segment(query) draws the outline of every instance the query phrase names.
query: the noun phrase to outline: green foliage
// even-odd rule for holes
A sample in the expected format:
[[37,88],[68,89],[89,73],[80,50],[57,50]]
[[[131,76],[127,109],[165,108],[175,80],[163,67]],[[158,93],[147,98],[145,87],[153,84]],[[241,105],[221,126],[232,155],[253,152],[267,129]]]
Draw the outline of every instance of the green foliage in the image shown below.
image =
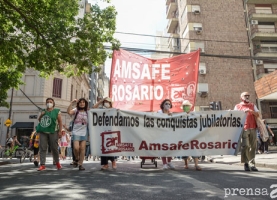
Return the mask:
[[[113,6],[109,6],[104,9],[100,9],[99,5],[92,5],[90,11],[80,18],[77,18],[80,0],[0,0],[0,97],[0,106],[5,106],[6,93],[9,88],[13,87],[17,88],[22,83],[21,79],[23,74],[27,68],[32,68],[41,72],[41,76],[46,77],[56,71],[71,76],[92,72],[92,65],[97,66],[104,63],[108,55],[104,48],[104,44],[111,44],[113,49],[118,49],[120,45],[118,40],[113,37],[116,27],[116,11]],[[100,71],[96,66],[95,71]]]

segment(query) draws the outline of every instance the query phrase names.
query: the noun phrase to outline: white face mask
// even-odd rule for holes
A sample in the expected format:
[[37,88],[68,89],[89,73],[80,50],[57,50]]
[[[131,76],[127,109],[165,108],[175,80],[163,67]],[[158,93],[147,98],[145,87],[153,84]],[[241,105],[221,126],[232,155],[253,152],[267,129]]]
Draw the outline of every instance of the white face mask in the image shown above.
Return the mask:
[[106,108],[110,108],[110,103],[105,102],[104,105]]
[[53,106],[53,104],[52,103],[48,103],[46,104],[47,108],[52,108]]
[[170,105],[164,105],[164,109],[167,110],[171,109],[170,108]]

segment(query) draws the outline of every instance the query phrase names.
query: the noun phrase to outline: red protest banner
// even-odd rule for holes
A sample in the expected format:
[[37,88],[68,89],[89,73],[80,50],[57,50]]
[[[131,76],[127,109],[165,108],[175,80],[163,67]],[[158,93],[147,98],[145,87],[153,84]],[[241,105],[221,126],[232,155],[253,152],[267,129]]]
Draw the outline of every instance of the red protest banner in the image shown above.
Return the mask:
[[110,76],[110,89],[109,94],[113,101],[113,107],[124,110],[149,111],[156,111],[160,109],[160,104],[163,100],[169,98],[172,102],[173,106],[171,110],[173,112],[180,112],[182,111],[180,107],[184,99],[185,100],[189,100],[194,106],[198,77],[199,60],[200,54],[199,50],[188,54],[183,54],[178,56],[156,60],[150,59],[121,49],[113,52],[111,75]]

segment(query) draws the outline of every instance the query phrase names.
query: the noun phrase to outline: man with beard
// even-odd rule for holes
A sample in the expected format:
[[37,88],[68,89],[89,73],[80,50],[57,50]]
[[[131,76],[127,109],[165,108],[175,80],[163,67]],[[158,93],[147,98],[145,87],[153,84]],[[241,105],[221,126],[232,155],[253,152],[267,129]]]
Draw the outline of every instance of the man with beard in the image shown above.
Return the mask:
[[235,106],[234,110],[238,110],[243,111],[248,114],[247,115],[246,120],[244,126],[244,130],[241,137],[241,163],[245,163],[244,166],[245,171],[250,171],[250,169],[253,171],[258,171],[258,170],[255,166],[255,157],[257,136],[256,132],[257,126],[256,119],[259,115],[259,111],[254,103],[251,103],[249,99],[250,97],[249,93],[247,92],[243,92],[240,97],[242,101],[240,103]]

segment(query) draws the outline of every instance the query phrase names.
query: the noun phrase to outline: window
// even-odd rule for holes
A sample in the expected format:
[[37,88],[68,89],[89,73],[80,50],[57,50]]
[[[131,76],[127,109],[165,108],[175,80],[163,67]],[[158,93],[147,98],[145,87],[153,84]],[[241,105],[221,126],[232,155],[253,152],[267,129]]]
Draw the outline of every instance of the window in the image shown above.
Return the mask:
[[71,85],[71,95],[70,99],[72,102],[73,98],[73,85]]
[[33,75],[25,75],[25,85],[24,90],[25,94],[30,95],[34,95],[35,80],[35,76]]
[[264,67],[265,73],[270,73],[276,70],[277,70],[277,63],[264,63]]
[[271,117],[272,118],[277,118],[277,106],[275,107],[270,107]]
[[62,79],[56,78],[54,78],[53,83],[53,91],[52,96],[54,97],[61,98],[62,88]]

